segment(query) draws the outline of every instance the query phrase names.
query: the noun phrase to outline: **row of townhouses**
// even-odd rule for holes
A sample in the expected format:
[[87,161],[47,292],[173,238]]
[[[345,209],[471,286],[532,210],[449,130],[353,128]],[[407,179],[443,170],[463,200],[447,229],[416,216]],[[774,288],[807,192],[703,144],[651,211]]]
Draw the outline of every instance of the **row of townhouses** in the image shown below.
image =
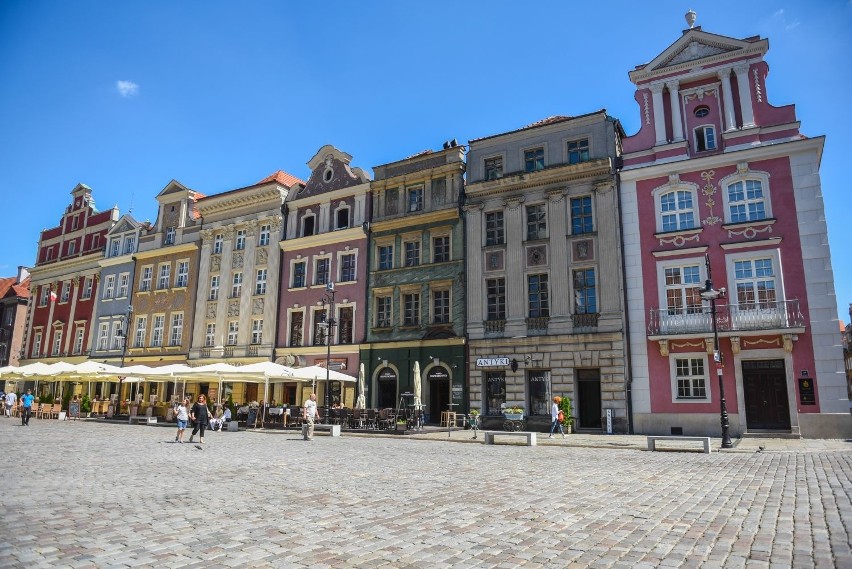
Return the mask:
[[[531,429],[549,425],[549,400],[556,394],[573,398],[577,429],[656,434],[719,434],[722,388],[733,435],[765,430],[811,437],[852,435],[819,170],[824,138],[803,136],[793,106],[770,106],[766,85],[768,40],[757,37],[738,39],[708,33],[695,26],[651,61],[630,71],[642,127],[631,137],[603,110],[579,116],[555,116],[512,131],[445,146],[373,168],[372,180],[344,151],[325,145],[309,160],[307,181],[280,171],[250,186],[208,196],[172,180],[158,195],[157,221],[142,223],[115,210],[97,211],[91,188],[78,184],[58,226],[42,231],[29,285],[30,295],[20,362],[96,359],[118,365],[274,361],[292,366],[320,364],[354,376],[365,367],[369,407],[395,407],[403,393],[412,391],[414,363],[423,371],[423,401],[434,422],[441,411],[479,408],[486,420],[498,421],[503,405],[523,405]],[[298,405],[306,395],[302,385],[278,384],[273,399]],[[350,406],[356,395],[350,385],[330,384],[330,398]],[[255,386],[232,387],[236,400],[259,399]]]

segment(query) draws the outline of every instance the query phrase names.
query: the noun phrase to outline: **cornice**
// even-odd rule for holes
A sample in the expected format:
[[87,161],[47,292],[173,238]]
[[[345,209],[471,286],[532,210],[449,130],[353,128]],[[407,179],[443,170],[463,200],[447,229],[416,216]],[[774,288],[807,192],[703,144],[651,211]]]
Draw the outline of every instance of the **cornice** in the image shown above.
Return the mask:
[[129,253],[114,257],[105,257],[99,261],[99,266],[104,267],[113,266],[128,263],[132,263],[134,254],[133,253]]
[[438,177],[442,177],[447,174],[464,173],[465,169],[464,162],[455,162],[447,164],[443,164],[437,167],[427,168],[405,174],[401,174],[380,180],[373,180],[371,183],[371,189],[375,191],[381,191],[385,189],[422,183]]
[[371,225],[371,231],[376,232],[404,229],[409,229],[416,226],[446,221],[454,221],[459,219],[458,211],[454,208],[432,212],[396,218],[388,220],[374,221]]
[[534,172],[525,172],[513,174],[494,180],[486,180],[469,183],[464,189],[469,197],[475,197],[499,194],[561,183],[582,182],[592,182],[604,176],[611,177],[611,166],[609,158],[596,160],[578,165],[564,165]]
[[[370,181],[355,185],[324,193],[309,196],[302,198],[295,198],[287,202],[291,209],[303,207],[317,204],[330,203],[335,201],[362,195],[367,195],[370,191]],[[293,196],[297,192],[292,192]]]
[[[225,212],[232,213],[234,209],[249,208],[269,203],[269,209],[278,208],[286,200],[287,192],[281,186],[275,185],[271,187],[232,192],[218,196],[214,195],[206,197],[195,204],[202,218]],[[236,214],[230,216],[236,217]]]
[[89,269],[100,269],[99,261],[103,258],[101,253],[97,253],[65,260],[53,262],[46,265],[39,265],[28,269],[31,277],[31,284],[53,281],[62,276],[79,274]]
[[281,251],[286,252],[295,251],[307,248],[322,246],[326,246],[339,243],[349,243],[361,240],[365,240],[366,236],[363,229],[360,226],[343,230],[332,231],[306,237],[301,237],[280,241],[279,244]]
[[145,260],[153,258],[170,256],[176,254],[190,252],[198,250],[198,242],[194,242],[190,243],[177,245],[172,245],[145,251],[136,252],[135,256],[137,260]]

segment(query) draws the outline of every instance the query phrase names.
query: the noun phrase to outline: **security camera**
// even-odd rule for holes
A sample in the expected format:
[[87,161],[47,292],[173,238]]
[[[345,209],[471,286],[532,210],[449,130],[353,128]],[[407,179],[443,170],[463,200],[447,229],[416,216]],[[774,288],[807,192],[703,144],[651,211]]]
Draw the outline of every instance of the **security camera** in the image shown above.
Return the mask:
[[326,285],[326,290],[330,292],[334,291],[335,290],[335,286],[333,282],[328,282]]

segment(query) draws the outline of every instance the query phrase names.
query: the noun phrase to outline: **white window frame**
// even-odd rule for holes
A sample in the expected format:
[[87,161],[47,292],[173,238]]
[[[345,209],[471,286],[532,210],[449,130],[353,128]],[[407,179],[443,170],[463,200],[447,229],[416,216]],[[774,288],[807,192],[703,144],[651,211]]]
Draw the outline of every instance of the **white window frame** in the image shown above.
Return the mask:
[[62,284],[61,295],[60,293],[59,303],[65,303],[69,302],[70,297],[71,283],[70,281],[64,281]]
[[[542,202],[523,205],[523,241],[533,241],[547,239],[549,236],[549,231],[550,227],[547,204]],[[544,215],[543,222],[544,226],[543,235],[537,231],[535,237],[530,237],[530,225],[529,216],[530,208],[542,208]],[[536,222],[540,224],[542,222]]]
[[[540,171],[546,169],[548,165],[548,147],[547,143],[540,143],[525,147],[520,149],[520,172],[529,173]],[[526,165],[527,158],[526,155],[529,152],[533,152],[538,150],[542,150],[542,168],[535,168],[531,170],[527,170]]]
[[136,322],[134,334],[134,347],[139,348],[144,347],[145,340],[147,336],[147,316],[139,316],[136,318]]
[[164,245],[174,245],[176,238],[176,230],[174,226],[171,226],[166,228],[164,239]]
[[[305,258],[299,258],[290,260],[290,274],[291,276],[289,286],[290,289],[302,289],[307,287],[309,282],[308,277],[308,260]],[[304,280],[300,286],[296,286],[296,265],[301,263],[304,268],[302,276]]]
[[51,356],[58,356],[62,353],[63,331],[62,327],[54,329],[53,346],[51,352]]
[[[692,136],[693,136],[694,152],[701,153],[715,151],[719,149],[719,133],[716,127],[716,125],[711,123],[712,124],[707,124],[697,125],[693,127]],[[714,144],[712,148],[707,146],[707,132],[708,128],[712,131]],[[704,149],[699,149],[698,139],[699,141],[699,131],[701,131],[704,138]]]
[[[724,214],[724,219],[726,224],[739,223],[759,223],[764,222],[773,218],[772,204],[770,188],[770,177],[768,172],[761,171],[749,170],[747,165],[743,164],[741,169],[745,173],[736,172],[719,180],[719,187],[721,191]],[[760,182],[763,195],[763,199],[765,216],[762,220],[733,221],[730,209],[731,204],[729,198],[729,186],[741,182],[745,185],[749,179]],[[749,203],[747,198],[745,204]]]
[[84,341],[85,337],[85,329],[83,325],[78,325],[75,332],[75,339],[74,343],[73,354],[77,355],[82,354]]
[[[712,369],[711,369],[707,352],[669,352],[669,359],[671,395],[672,403],[681,404],[712,403],[712,387],[711,374],[715,368],[715,363]],[[677,359],[699,359],[703,361],[704,375],[704,385],[706,397],[700,398],[679,398],[677,367]]]
[[157,290],[165,290],[169,288],[170,279],[171,275],[171,264],[169,263],[159,264],[157,287]]
[[[436,230],[430,232],[430,243],[431,263],[441,263],[453,261],[453,244],[452,231],[448,229]],[[435,254],[436,249],[435,246],[435,240],[442,238],[447,238],[447,260],[443,261],[437,261]]]
[[239,339],[239,320],[229,320],[228,323],[227,342],[227,346],[237,346]]
[[93,279],[90,275],[84,278],[84,284],[82,293],[81,298],[83,300],[91,298],[93,287]]
[[124,244],[123,253],[128,254],[133,253],[135,246],[135,235],[128,235],[124,237]]
[[[578,194],[580,195],[570,196],[567,201],[568,217],[567,223],[568,225],[568,231],[573,235],[591,235],[595,233],[597,229],[596,216],[596,209],[595,196],[592,194]],[[573,200],[582,200],[588,198],[590,203],[591,209],[590,215],[591,219],[592,227],[590,231],[574,233],[573,221],[574,219],[572,206]]]
[[[389,328],[393,326],[394,300],[393,292],[388,290],[377,292],[374,293],[374,303],[375,309],[373,317],[374,323],[374,327],[381,328]],[[378,298],[386,298],[390,300],[386,320],[380,320],[379,307]]]
[[109,347],[109,339],[110,329],[109,322],[100,322],[98,332],[97,351],[107,351]]
[[171,315],[171,329],[169,345],[173,347],[182,345],[182,335],[184,320],[184,316],[183,312],[176,312]]
[[[357,281],[358,275],[358,249],[348,249],[350,250],[338,251],[337,256],[337,265],[338,269],[337,278],[337,283],[348,282],[353,282]],[[344,280],[343,275],[343,271],[344,265],[343,260],[347,255],[352,255],[354,260],[354,278],[350,280]]]
[[[563,147],[565,152],[565,156],[564,158],[565,164],[572,165],[580,164],[591,161],[593,155],[592,150],[593,146],[592,141],[592,136],[586,134],[563,139]],[[582,142],[585,141],[586,156],[585,160],[581,159],[572,163],[570,160],[572,151],[569,148],[569,144]]]
[[128,296],[129,288],[129,273],[125,272],[118,275],[118,286],[116,296],[116,298],[125,298]]
[[115,257],[120,255],[121,249],[121,237],[111,238],[109,247],[110,247],[109,257]]
[[151,345],[153,347],[162,347],[164,338],[165,316],[164,314],[156,314],[153,318],[152,328]]
[[[426,210],[426,199],[425,184],[417,184],[415,185],[405,187],[405,214],[412,213],[422,212]],[[419,200],[419,207],[412,208],[412,201],[411,203],[412,196],[415,192],[419,192],[420,199]]]
[[35,358],[40,357],[41,347],[43,336],[43,332],[40,330],[36,330],[34,337],[33,346],[31,356]]
[[266,268],[256,269],[256,275],[254,291],[254,295],[265,295],[267,290],[267,280],[268,272]]
[[220,233],[215,235],[213,245],[213,254],[221,254],[223,249],[224,238],[223,234]]
[[258,246],[265,246],[270,243],[271,235],[271,224],[262,224],[259,229],[258,242]]
[[261,317],[261,319],[252,319],[252,326],[251,339],[250,343],[253,345],[259,345],[263,343],[263,329],[264,321]]
[[122,348],[121,323],[120,321],[113,321],[112,323],[110,337],[110,350],[119,350]]
[[[300,225],[300,236],[303,237],[315,235],[319,234],[318,218],[309,208],[302,217]],[[305,233],[305,227],[307,218],[313,218],[312,225],[312,231],[309,235]]]
[[116,277],[112,274],[106,276],[104,284],[103,291],[102,300],[111,300],[114,298],[115,284]]
[[236,231],[235,238],[235,245],[234,249],[238,251],[240,250],[244,250],[246,246],[246,237],[247,233],[245,229],[241,229]]
[[230,298],[239,298],[242,293],[243,275],[243,271],[236,271],[232,273],[231,286],[231,291]]
[[219,296],[220,282],[221,280],[220,275],[212,275],[211,277],[208,298],[208,300],[213,301],[218,300]]
[[[391,241],[376,242],[376,270],[391,270],[396,268],[395,257],[395,243]],[[381,252],[382,248],[390,248],[390,266],[382,268],[381,263]]]
[[147,265],[142,267],[141,271],[140,280],[140,292],[146,292],[151,291],[152,286],[153,272],[153,265]]
[[[430,289],[430,303],[429,307],[430,319],[430,324],[443,325],[452,324],[453,320],[453,316],[452,312],[453,302],[452,285],[448,285],[446,286],[436,286]],[[436,319],[435,303],[436,299],[435,294],[440,292],[441,293],[447,293],[447,321],[438,322]]]
[[175,277],[175,288],[184,288],[188,287],[189,267],[189,260],[178,260],[177,263],[177,269]]
[[[312,286],[324,286],[333,279],[332,257],[330,253],[322,256],[315,256],[313,259],[313,275]],[[321,261],[327,261],[328,264],[327,277],[324,282],[319,282],[319,275],[318,266]]]
[[[333,224],[334,230],[341,230],[351,228],[353,223],[352,214],[352,209],[348,204],[342,203],[332,212],[333,218]],[[338,223],[338,215],[342,210],[347,210],[347,220],[348,222],[346,226],[340,226]]]
[[205,340],[204,347],[210,348],[215,346],[215,329],[216,325],[212,322],[208,322],[206,325],[205,336]]
[[[423,254],[422,235],[417,235],[415,236],[403,236],[401,245],[402,253],[401,266],[404,268],[417,267],[423,265]],[[408,251],[409,245],[416,246],[417,252],[417,258],[415,263],[409,265],[408,258]]]

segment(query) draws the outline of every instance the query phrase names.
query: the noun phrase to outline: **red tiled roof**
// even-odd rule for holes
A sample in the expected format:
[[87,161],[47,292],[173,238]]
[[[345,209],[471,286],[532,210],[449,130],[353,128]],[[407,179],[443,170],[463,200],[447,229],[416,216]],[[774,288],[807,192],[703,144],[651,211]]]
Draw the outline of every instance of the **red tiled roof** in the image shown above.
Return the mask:
[[280,170],[259,181],[257,185],[273,181],[277,182],[288,187],[292,187],[300,184],[305,186],[306,182],[282,170]]
[[21,283],[16,284],[17,277],[9,277],[5,278],[0,278],[0,298],[4,298],[8,296],[14,296],[24,298],[29,298],[29,288],[30,278],[28,277]]

